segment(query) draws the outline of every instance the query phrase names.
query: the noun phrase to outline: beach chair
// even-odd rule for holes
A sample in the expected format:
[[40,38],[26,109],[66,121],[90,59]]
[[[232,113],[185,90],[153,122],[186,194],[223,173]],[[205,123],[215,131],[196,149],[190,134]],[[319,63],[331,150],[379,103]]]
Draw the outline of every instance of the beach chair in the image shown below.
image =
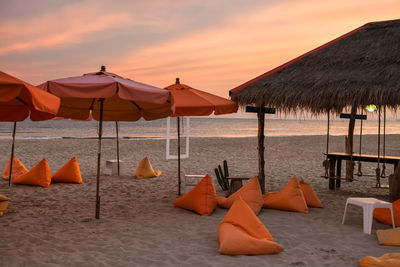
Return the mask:
[[228,190],[226,197],[228,197],[238,190],[243,186],[243,180],[248,180],[251,178],[249,177],[242,177],[230,176],[229,174],[228,165],[226,160],[223,161],[224,171],[222,171],[221,165],[218,165],[218,168],[215,168],[215,172],[217,177],[218,182],[223,190]]

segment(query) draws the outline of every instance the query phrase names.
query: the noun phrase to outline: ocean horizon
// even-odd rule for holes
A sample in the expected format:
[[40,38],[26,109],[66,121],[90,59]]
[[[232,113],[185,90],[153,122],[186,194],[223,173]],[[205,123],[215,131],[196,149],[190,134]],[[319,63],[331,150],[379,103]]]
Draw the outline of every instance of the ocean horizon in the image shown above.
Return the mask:
[[[98,121],[53,120],[34,122],[29,119],[17,123],[16,138],[20,140],[33,139],[43,140],[50,139],[68,139],[72,138],[81,139],[93,139],[98,137],[97,129],[98,125]],[[231,138],[250,137],[257,136],[258,132],[258,122],[255,114],[240,114],[237,116],[227,115],[204,117],[190,117],[190,137],[224,137]],[[265,124],[265,136],[293,136],[316,135],[327,135],[327,119],[323,117],[311,118],[281,117],[277,115],[266,115]],[[162,119],[151,121],[146,121],[142,119],[135,122],[119,122],[119,139],[165,139],[167,135],[166,131],[167,127],[167,119]],[[340,119],[337,117],[333,117],[330,122],[330,135],[335,136],[347,135],[349,119]],[[383,117],[381,120],[381,135],[385,130],[387,134],[400,134],[400,122],[396,117],[392,116],[386,120],[386,130],[384,128]],[[378,120],[375,116],[363,121],[362,135],[373,135],[378,134]],[[12,138],[12,134],[13,122],[0,122],[0,140],[7,140]],[[103,122],[103,139],[112,139],[116,138],[115,122]],[[173,140],[177,135],[176,118],[171,118],[171,130],[170,135]],[[187,131],[186,118],[181,118],[181,136],[185,136]],[[354,135],[360,135],[360,120],[356,120]]]

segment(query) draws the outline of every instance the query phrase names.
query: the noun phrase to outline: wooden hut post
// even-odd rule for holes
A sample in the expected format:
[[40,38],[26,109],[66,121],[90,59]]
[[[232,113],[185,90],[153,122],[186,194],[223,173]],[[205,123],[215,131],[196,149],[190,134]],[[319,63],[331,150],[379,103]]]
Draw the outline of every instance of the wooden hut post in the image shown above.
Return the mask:
[[[353,141],[355,122],[357,107],[357,105],[353,104],[355,105],[352,106],[350,118],[349,122],[348,135],[346,138],[346,153],[350,154],[351,155],[353,154]],[[351,160],[347,161],[346,162],[346,180],[349,181],[353,181],[354,165],[354,163],[351,156]]]
[[264,146],[264,138],[265,140],[264,131],[265,115],[264,106],[264,102],[262,102],[258,107],[257,111],[258,123],[258,144],[259,164],[259,172],[258,177],[263,195],[265,192],[265,176],[264,169],[265,165],[264,154],[265,147]]

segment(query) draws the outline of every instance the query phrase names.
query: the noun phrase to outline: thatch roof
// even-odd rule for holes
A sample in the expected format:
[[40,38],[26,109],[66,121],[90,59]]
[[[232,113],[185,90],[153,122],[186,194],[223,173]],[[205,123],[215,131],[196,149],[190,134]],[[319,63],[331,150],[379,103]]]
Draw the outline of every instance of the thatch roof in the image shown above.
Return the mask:
[[283,111],[292,111],[298,108],[316,113],[326,112],[328,110],[339,112],[346,106],[353,105],[368,104],[385,105],[395,108],[400,104],[400,19],[396,20],[369,23],[280,66],[253,79],[231,90],[230,93],[232,100],[237,101],[240,105],[261,104],[263,100],[265,105]]

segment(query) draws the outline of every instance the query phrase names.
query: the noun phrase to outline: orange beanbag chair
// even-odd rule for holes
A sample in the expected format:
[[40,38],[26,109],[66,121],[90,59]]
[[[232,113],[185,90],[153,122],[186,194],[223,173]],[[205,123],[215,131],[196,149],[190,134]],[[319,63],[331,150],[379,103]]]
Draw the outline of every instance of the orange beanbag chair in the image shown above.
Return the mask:
[[51,182],[74,183],[82,184],[82,179],[81,174],[78,163],[76,157],[74,157],[69,161],[54,174],[51,178]]
[[6,196],[0,194],[0,215],[1,217],[6,210],[8,206],[9,200]]
[[[13,158],[12,174],[12,178],[15,177],[19,176],[28,172],[28,170],[19,159],[15,156]],[[2,177],[5,180],[9,180],[10,161],[10,158],[3,172]]]
[[34,185],[41,186],[46,188],[50,186],[51,180],[51,175],[49,166],[47,160],[44,158],[34,167],[28,172],[24,174],[13,179],[12,178],[12,183],[17,184]]
[[152,166],[148,158],[146,157],[139,162],[139,163],[136,170],[136,177],[140,179],[147,178],[157,177],[161,175],[163,172],[159,170],[155,171],[152,167]]
[[237,255],[274,254],[279,253],[284,249],[282,246],[275,242],[273,238],[267,229],[243,199],[240,198],[235,201],[226,215],[219,225],[219,238],[220,246],[219,251],[222,254]]
[[378,230],[377,229],[376,234],[380,245],[393,246],[400,246],[400,228],[394,228],[396,229]]
[[229,209],[237,199],[242,198],[254,212],[255,214],[259,213],[263,205],[264,200],[263,199],[260,185],[257,176],[256,176],[250,180],[244,186],[234,193],[227,198],[223,197],[217,197],[218,204],[220,207]]
[[[379,222],[388,225],[392,225],[391,214],[390,209],[384,208],[376,208],[373,213],[373,217]],[[392,203],[392,207],[393,211],[395,226],[398,227],[400,226],[400,198]]]
[[184,195],[175,200],[173,203],[175,206],[193,211],[205,216],[209,216],[215,209],[217,204],[216,195],[216,191],[212,180],[209,175],[206,175],[193,189]]
[[308,213],[308,209],[303,193],[301,189],[298,181],[294,175],[291,180],[283,187],[281,191],[277,192],[273,192],[267,193],[263,195],[264,201],[263,207],[267,208],[283,210],[301,212]]
[[300,189],[302,190],[304,198],[308,207],[312,207],[323,208],[323,205],[317,196],[311,185],[305,182],[301,179],[299,182]]
[[388,253],[381,256],[382,257],[377,257],[367,256],[358,261],[359,266],[362,267],[396,267],[400,266],[400,253]]

